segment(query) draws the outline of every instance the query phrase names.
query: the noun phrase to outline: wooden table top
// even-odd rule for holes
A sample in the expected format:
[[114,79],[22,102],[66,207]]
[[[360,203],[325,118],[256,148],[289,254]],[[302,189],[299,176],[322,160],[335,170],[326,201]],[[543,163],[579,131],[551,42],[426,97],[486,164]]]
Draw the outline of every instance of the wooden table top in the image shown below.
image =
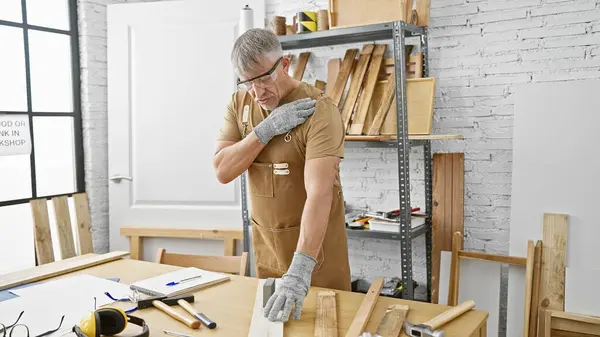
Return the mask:
[[[218,324],[217,328],[212,330],[202,326],[195,331],[154,307],[136,311],[131,314],[145,319],[150,328],[151,336],[167,336],[161,331],[165,329],[197,336],[211,336],[244,337],[248,335],[255,299],[258,279],[231,275],[230,281],[206,288],[194,293],[195,297],[194,307]],[[127,284],[177,269],[178,267],[131,259],[122,259],[51,278],[55,279],[80,274],[87,274],[105,278],[119,277],[121,283]],[[449,308],[443,305],[404,300],[380,296],[365,331],[373,334],[380,322],[389,304],[404,304],[410,307],[407,320],[416,324],[424,322]],[[284,323],[284,336],[310,337],[314,336],[314,326],[316,302],[316,293],[324,289],[312,286],[305,300],[301,319]],[[472,310],[442,327],[448,337],[479,336],[479,330],[486,324],[488,313],[484,311]],[[338,326],[338,336],[344,336],[362,302],[364,294],[336,290]],[[131,325],[121,334],[125,336],[142,331],[138,326]],[[126,309],[131,308],[132,303],[119,303],[115,305]],[[172,307],[183,314],[189,315],[184,309],[178,306]],[[403,331],[401,336],[406,336]]]

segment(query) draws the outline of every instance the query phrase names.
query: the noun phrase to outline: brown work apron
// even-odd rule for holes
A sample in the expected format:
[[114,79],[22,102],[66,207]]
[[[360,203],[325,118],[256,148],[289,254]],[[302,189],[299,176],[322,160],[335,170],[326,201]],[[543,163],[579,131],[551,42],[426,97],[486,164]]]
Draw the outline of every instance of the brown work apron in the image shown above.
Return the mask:
[[[260,153],[248,169],[248,179],[251,204],[252,240],[257,276],[261,278],[273,277],[279,278],[288,270],[297,247],[300,232],[301,220],[305,202],[307,197],[304,182],[304,173],[306,145],[304,128],[297,127],[286,134],[275,136]],[[312,274],[311,286],[322,287],[350,291],[351,287],[343,195],[338,171],[333,188],[333,196],[326,234]],[[268,115],[268,111],[262,109],[249,95],[239,95],[237,115],[241,133],[244,137]],[[304,91],[297,89],[280,104],[309,96],[316,98],[323,93],[317,89]]]

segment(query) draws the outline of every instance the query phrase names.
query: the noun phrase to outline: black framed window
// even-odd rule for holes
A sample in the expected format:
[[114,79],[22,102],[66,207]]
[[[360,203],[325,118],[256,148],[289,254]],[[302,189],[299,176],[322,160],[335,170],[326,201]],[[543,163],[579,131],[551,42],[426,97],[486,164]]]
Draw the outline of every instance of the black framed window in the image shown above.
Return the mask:
[[0,0],[0,207],[26,203],[35,198],[66,195],[85,191],[80,91],[80,74],[77,17],[77,0]]

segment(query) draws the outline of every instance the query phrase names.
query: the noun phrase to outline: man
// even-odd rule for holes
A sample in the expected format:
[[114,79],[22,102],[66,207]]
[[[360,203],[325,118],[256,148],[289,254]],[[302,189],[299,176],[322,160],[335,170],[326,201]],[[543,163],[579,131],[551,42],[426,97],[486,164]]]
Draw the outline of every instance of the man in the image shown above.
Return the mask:
[[253,249],[258,278],[281,277],[283,281],[265,307],[264,314],[271,321],[287,321],[294,305],[293,319],[299,319],[304,299],[311,285],[349,291],[351,287],[343,199],[338,166],[343,157],[344,133],[340,112],[331,100],[321,91],[306,83],[295,80],[288,75],[290,61],[284,57],[280,43],[271,31],[263,29],[251,29],[238,38],[231,53],[231,61],[239,77],[238,91],[233,94],[226,113],[224,125],[219,136],[213,161],[218,181],[227,184],[247,170],[251,197]]

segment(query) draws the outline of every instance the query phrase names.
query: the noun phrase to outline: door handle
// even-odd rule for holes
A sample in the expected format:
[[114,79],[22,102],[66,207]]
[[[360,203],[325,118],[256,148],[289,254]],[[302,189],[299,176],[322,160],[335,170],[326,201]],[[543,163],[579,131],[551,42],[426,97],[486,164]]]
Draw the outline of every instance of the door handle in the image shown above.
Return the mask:
[[120,183],[123,179],[127,180],[132,181],[132,177],[120,175],[116,175],[111,177],[110,176],[109,180],[114,181],[116,183]]

